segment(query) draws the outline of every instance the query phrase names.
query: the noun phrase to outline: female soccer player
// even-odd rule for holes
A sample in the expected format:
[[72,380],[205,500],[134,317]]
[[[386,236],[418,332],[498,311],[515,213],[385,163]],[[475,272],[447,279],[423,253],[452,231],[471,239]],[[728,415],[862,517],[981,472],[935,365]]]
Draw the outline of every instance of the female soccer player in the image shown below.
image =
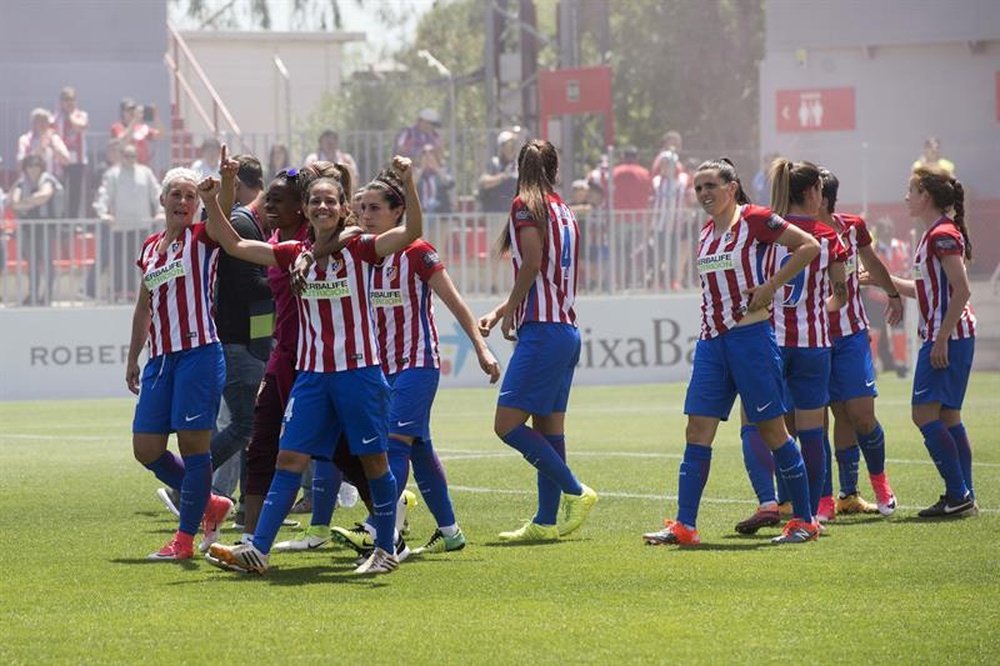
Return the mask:
[[[822,198],[818,219],[833,229],[840,238],[847,252],[846,269],[847,303],[838,311],[828,313],[832,348],[830,387],[830,408],[834,417],[835,457],[839,472],[840,492],[835,503],[832,497],[832,472],[828,469],[820,505],[820,519],[832,519],[836,513],[866,513],[876,511],[887,517],[894,512],[897,502],[885,472],[885,437],[875,414],[875,374],[869,342],[869,325],[858,282],[858,260],[873,282],[888,293],[887,321],[892,326],[902,319],[901,297],[893,286],[890,274],[872,247],[872,238],[863,219],[854,215],[834,213],[840,182],[830,171],[821,168]],[[877,505],[873,506],[860,497],[857,490],[858,466],[860,454],[864,455]]]
[[[302,294],[297,299],[300,323],[296,368],[298,372],[285,411],[276,471],[251,543],[230,548],[216,544],[209,552],[221,566],[264,574],[267,568],[268,554],[280,524],[294,501],[303,471],[311,457],[331,458],[340,432],[345,432],[352,452],[360,457],[372,496],[376,536],[373,554],[354,571],[360,574],[389,573],[398,566],[394,545],[396,484],[386,459],[386,430],[389,389],[382,374],[370,311],[368,265],[401,250],[420,236],[422,221],[416,203],[405,224],[377,236],[363,235],[350,240],[345,247],[310,267]],[[210,181],[202,185],[201,194],[209,210],[210,224],[218,229],[222,248],[240,259],[288,270],[308,245],[295,240],[273,246],[241,239],[233,232],[214,197],[219,185]],[[306,214],[320,245],[339,234],[349,213],[346,191],[337,180],[319,177],[304,187]],[[414,203],[417,197],[409,160],[398,156],[392,165],[406,183],[407,195]]]
[[[594,490],[579,482],[565,462],[565,415],[571,385],[581,346],[574,308],[577,278],[580,233],[574,214],[554,191],[558,170],[558,155],[552,143],[534,139],[523,146],[518,156],[517,194],[511,206],[509,222],[497,243],[502,255],[510,251],[516,280],[506,301],[478,321],[484,336],[499,322],[505,339],[518,341],[499,392],[494,424],[495,433],[507,444],[521,453],[538,472],[538,509],[533,519],[516,530],[499,533],[501,541],[553,541],[580,528],[598,498]],[[557,524],[561,492],[564,504],[564,519]],[[533,428],[525,426],[531,416]]]
[[[480,334],[474,317],[451,280],[434,247],[423,240],[417,240],[403,250],[385,258],[372,268],[371,297],[383,370],[392,389],[388,427],[388,459],[400,496],[404,491],[412,458],[414,478],[438,526],[425,546],[415,552],[444,552],[462,549],[467,541],[456,520],[443,468],[432,444],[429,425],[431,409],[440,378],[437,328],[435,323],[432,293],[443,301],[471,341],[481,368],[494,384],[499,378],[499,365]],[[380,234],[400,225],[411,212],[407,207],[404,186],[393,173],[382,173],[363,189],[360,204],[362,226],[368,233]]]
[[[202,519],[205,536],[201,547],[206,550],[217,537],[218,528],[233,505],[230,499],[211,495],[211,459],[209,448],[225,377],[225,361],[212,316],[212,301],[219,247],[209,234],[204,223],[193,222],[199,208],[195,173],[186,169],[172,169],[164,178],[160,200],[166,214],[166,228],[146,238],[137,261],[142,279],[132,321],[131,338],[126,367],[126,385],[139,396],[133,423],[133,449],[135,458],[171,488],[180,491],[179,528],[168,543],[148,559],[173,561],[193,558],[193,538]],[[170,432],[176,432],[181,459],[166,449]],[[138,357],[149,340],[149,359],[140,375]]]
[[[646,544],[698,545],[701,541],[696,526],[698,508],[710,468],[712,445],[720,421],[728,419],[737,394],[776,460],[779,472],[787,484],[794,507],[794,515],[774,542],[795,543],[816,539],[818,532],[809,503],[809,491],[802,457],[785,427],[782,365],[767,307],[776,293],[819,254],[819,242],[807,233],[775,215],[767,208],[750,205],[732,162],[725,158],[701,163],[694,176],[696,196],[710,218],[700,232],[697,264],[703,290],[701,335],[698,341],[685,403],[687,444],[680,468],[677,519],[664,521],[664,529],[643,535]],[[769,278],[764,270],[765,256],[774,242],[789,250],[789,259]]]
[[916,364],[912,395],[912,419],[923,435],[925,445],[945,483],[946,491],[935,504],[918,513],[923,518],[950,518],[977,514],[972,475],[972,451],[961,417],[961,409],[971,370],[975,341],[975,316],[969,301],[971,293],[964,260],[971,259],[971,242],[964,216],[964,190],[960,182],[939,166],[926,165],[913,168],[905,201],[910,215],[921,220],[926,227],[913,258],[913,279],[892,278],[895,288],[902,294],[918,301],[920,316],[919,335],[923,341]]

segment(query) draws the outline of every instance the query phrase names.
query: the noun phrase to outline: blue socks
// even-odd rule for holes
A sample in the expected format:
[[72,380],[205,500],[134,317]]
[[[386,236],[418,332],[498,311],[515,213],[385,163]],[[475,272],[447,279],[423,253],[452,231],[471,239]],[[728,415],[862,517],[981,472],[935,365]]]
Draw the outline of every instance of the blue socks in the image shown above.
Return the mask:
[[382,476],[376,479],[368,479],[369,486],[372,498],[372,513],[370,520],[376,531],[375,545],[390,553],[395,553],[395,522],[396,508],[398,496],[396,480],[391,469]]
[[[537,474],[538,506],[533,522],[542,525],[552,525],[557,524],[558,512],[561,496],[561,491],[555,483],[539,471]],[[565,461],[566,456],[564,435],[545,435],[544,437],[561,459]]]
[[920,429],[924,437],[924,443],[939,473],[945,482],[947,495],[953,500],[963,500],[968,493],[968,488],[965,482],[960,463],[956,444],[948,430],[939,419],[923,425]]
[[577,495],[583,492],[581,485],[564,461],[548,441],[540,434],[524,424],[520,424],[501,438],[507,444],[520,452],[525,459],[541,473],[556,484],[563,493]]
[[801,447],[801,454],[807,474],[811,514],[816,515],[825,480],[825,471],[824,434],[822,428],[813,428],[799,431],[798,436]]
[[267,554],[270,550],[279,529],[293,504],[301,482],[301,474],[281,469],[276,469],[259,517],[253,539],[253,545],[261,552]]
[[212,476],[211,457],[210,453],[183,456],[184,468],[184,476],[180,487],[181,491],[180,518],[179,531],[192,535],[197,534],[211,491]]
[[840,490],[844,496],[857,493],[857,487],[860,457],[860,448],[857,444],[849,448],[841,450],[837,450],[835,454],[838,467]]
[[883,473],[885,468],[885,442],[884,433],[879,423],[876,423],[875,429],[871,432],[867,434],[858,433],[857,438],[858,444],[864,457],[868,471],[870,475],[875,475]]
[[387,440],[387,455],[389,468],[397,484],[396,497],[400,497],[405,489],[408,480],[411,455],[411,445],[390,436]]
[[153,472],[156,478],[172,489],[180,491],[182,485],[185,473],[185,467],[183,462],[174,454],[171,451],[167,450],[156,460],[145,465],[146,468]]
[[312,510],[311,525],[326,526],[330,525],[340,487],[344,476],[331,460],[315,459],[312,483]]
[[697,515],[702,494],[710,469],[712,451],[711,447],[688,443],[685,449],[679,472],[678,493],[678,506],[677,521],[693,529],[696,525]]
[[825,465],[824,481],[822,491],[822,497],[832,496],[833,492],[832,479],[832,470],[833,454],[831,444],[828,435],[825,431],[823,436],[824,452],[824,467]]
[[793,505],[794,516],[799,519],[811,523],[814,515],[811,507],[809,483],[803,458],[791,437],[786,443],[773,452],[779,475],[784,480],[785,486]]
[[774,459],[772,454],[765,444],[755,425],[746,425],[741,428],[741,436],[744,464],[752,486],[760,505],[776,501],[774,482]]
[[414,440],[411,452],[411,458],[414,479],[429,510],[434,517],[438,527],[453,525],[457,522],[455,517],[453,505],[449,495],[446,476],[442,465],[433,448],[431,440]]
[[974,500],[975,494],[973,485],[972,466],[972,452],[970,443],[965,429],[963,423],[957,425],[947,429],[955,442],[959,462],[965,483]]

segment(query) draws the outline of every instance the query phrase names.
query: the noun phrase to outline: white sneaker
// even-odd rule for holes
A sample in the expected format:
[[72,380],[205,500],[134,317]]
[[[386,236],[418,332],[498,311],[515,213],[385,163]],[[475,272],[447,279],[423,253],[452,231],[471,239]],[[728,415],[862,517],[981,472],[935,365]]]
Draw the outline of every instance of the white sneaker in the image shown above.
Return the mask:
[[327,543],[331,540],[331,531],[329,526],[321,525],[310,525],[297,539],[279,542],[272,547],[272,551],[283,552],[300,552],[315,549]]
[[179,510],[172,499],[170,490],[162,487],[156,490],[156,496],[173,515],[179,518],[180,516]]
[[399,563],[395,555],[388,552],[380,548],[376,547],[366,561],[359,566],[354,571],[355,574],[364,575],[370,575],[390,573],[398,567]]
[[350,508],[356,505],[359,500],[359,493],[356,487],[345,481],[341,483],[341,484],[338,494],[337,501],[337,505],[346,508]]

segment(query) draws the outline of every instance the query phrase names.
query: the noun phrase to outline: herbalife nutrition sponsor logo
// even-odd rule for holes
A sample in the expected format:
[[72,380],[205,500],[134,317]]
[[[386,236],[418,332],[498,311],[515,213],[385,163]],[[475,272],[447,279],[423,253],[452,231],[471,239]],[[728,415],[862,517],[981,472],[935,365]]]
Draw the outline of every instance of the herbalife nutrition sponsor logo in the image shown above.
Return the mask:
[[372,290],[370,293],[371,302],[374,307],[385,308],[400,306],[404,303],[401,295],[401,291],[397,289],[389,289],[387,290]]
[[309,282],[306,286],[301,297],[305,299],[318,299],[345,298],[350,296],[351,292],[347,278],[335,280]]
[[183,263],[182,259],[176,259],[162,267],[154,269],[145,274],[144,281],[147,289],[151,291],[161,285],[169,281],[185,275]]
[[732,257],[733,252],[722,252],[698,258],[697,265],[699,274],[702,274],[724,270],[732,269],[734,265]]

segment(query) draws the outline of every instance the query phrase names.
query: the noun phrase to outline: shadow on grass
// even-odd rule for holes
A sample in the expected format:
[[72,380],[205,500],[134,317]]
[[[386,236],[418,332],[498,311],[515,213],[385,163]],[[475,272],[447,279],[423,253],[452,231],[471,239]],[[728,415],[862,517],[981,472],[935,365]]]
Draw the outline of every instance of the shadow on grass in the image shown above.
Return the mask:
[[[354,564],[342,567],[336,563],[332,566],[282,567],[272,567],[262,576],[250,573],[217,569],[210,571],[211,577],[206,580],[212,582],[224,582],[228,581],[242,583],[246,581],[281,586],[295,586],[341,584],[356,586],[371,589],[381,588],[389,584],[384,575],[361,576],[353,574]],[[171,585],[202,584],[206,579],[174,581]]]
[[178,566],[186,570],[194,570],[199,568],[196,560],[192,559],[176,561],[152,560],[145,558],[115,558],[108,561],[112,564],[127,565],[158,565],[162,567],[168,565]]
[[915,515],[911,515],[891,518],[888,522],[895,523],[913,523],[934,525],[935,524],[946,524],[959,523],[968,520],[975,520],[980,516],[967,516],[947,517],[925,518]]
[[557,546],[571,542],[563,540],[518,541],[503,541],[495,540],[481,543],[479,545],[485,547],[511,548],[526,547],[550,547]]

